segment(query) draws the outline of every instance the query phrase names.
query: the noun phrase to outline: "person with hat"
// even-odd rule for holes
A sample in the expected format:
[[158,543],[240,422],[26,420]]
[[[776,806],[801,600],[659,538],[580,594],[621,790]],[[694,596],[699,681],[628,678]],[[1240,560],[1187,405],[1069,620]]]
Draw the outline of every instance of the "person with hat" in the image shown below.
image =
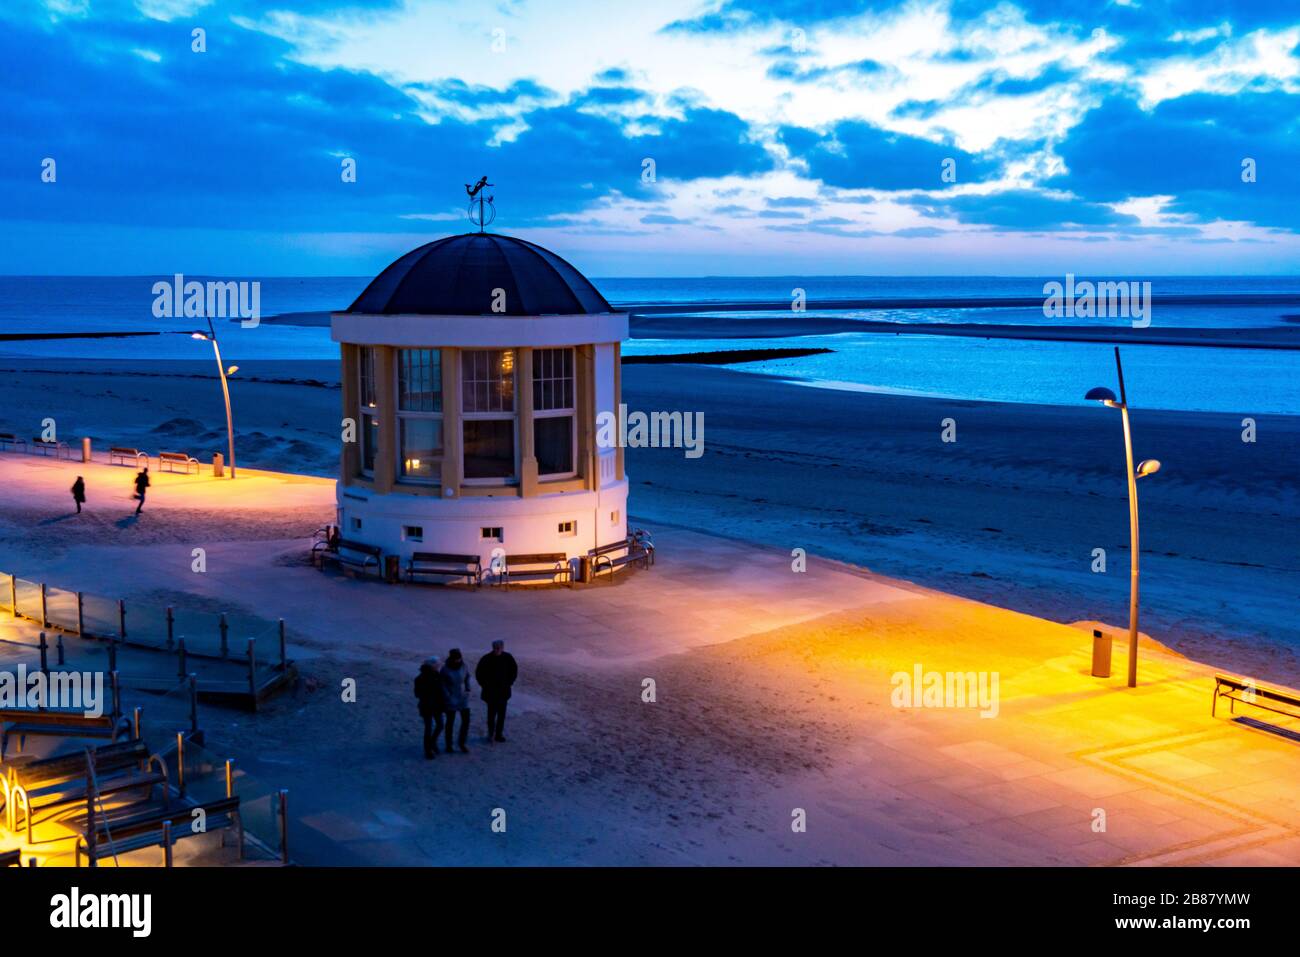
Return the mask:
[[[414,683],[414,691],[424,726],[424,748],[426,760],[434,758],[438,754],[437,737],[442,730],[447,709],[447,699],[440,671],[441,661],[436,655],[422,663]],[[448,738],[448,750],[450,745]]]

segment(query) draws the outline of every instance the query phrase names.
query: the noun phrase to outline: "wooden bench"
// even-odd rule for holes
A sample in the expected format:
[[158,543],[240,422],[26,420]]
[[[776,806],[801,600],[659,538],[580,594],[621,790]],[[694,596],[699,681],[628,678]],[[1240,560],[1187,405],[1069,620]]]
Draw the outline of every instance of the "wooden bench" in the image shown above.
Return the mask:
[[539,553],[531,554],[506,555],[504,568],[499,581],[507,590],[512,582],[523,580],[547,580],[554,583],[563,582],[572,588],[572,570],[567,557],[564,553]]
[[57,457],[71,457],[72,453],[67,444],[60,441],[48,441],[35,437],[27,444],[27,449],[30,454],[53,455]]
[[[11,816],[14,824],[10,831],[16,833],[19,809],[23,810],[28,844],[33,843],[34,837],[33,830],[35,814],[39,811],[49,811],[85,803],[91,794],[91,780],[86,756],[82,754],[82,776],[58,781],[43,786],[30,789],[20,784],[10,786]],[[170,801],[167,768],[161,757],[155,754],[146,759],[144,768],[118,765],[115,772],[106,771],[95,764],[94,793],[101,797],[147,787],[150,800],[156,785],[161,785],[164,808]]]
[[21,849],[14,849],[9,851],[0,852],[0,867],[21,866]]
[[333,561],[342,568],[364,573],[372,566],[376,575],[382,575],[382,560],[383,552],[380,547],[340,538],[334,540],[332,548],[330,542],[318,542],[312,548],[312,559],[322,571],[327,561]]
[[608,569],[609,577],[612,584],[615,570],[620,567],[638,563],[644,568],[648,568],[654,563],[654,545],[647,537],[633,533],[627,536],[625,540],[608,544],[588,551],[593,580],[597,577],[602,569]]
[[110,465],[117,464],[137,466],[140,464],[139,460],[143,458],[146,467],[148,463],[149,454],[136,448],[126,447],[110,447],[109,456]]
[[1211,715],[1216,717],[1217,701],[1221,698],[1230,699],[1230,713],[1235,714],[1235,703],[1239,701],[1267,711],[1293,718],[1300,718],[1300,693],[1286,689],[1262,685],[1248,680],[1219,673],[1215,674],[1215,686],[1212,702]]
[[415,552],[407,562],[407,581],[414,581],[416,575],[429,575],[465,579],[467,584],[473,584],[476,588],[481,586],[482,576],[482,568],[480,556],[424,552]]
[[9,738],[15,735],[19,736],[19,752],[24,747],[26,737],[38,735],[83,738],[107,738],[115,742],[121,736],[130,732],[130,720],[122,716],[107,714],[88,716],[81,710],[13,708],[0,708],[0,721],[3,725],[3,730],[0,734],[0,760],[4,759]]
[[178,467],[188,474],[192,470],[196,473],[200,471],[200,464],[198,460],[183,452],[160,452],[157,457],[159,461],[159,471],[175,471]]
[[6,447],[25,448],[26,441],[18,437],[13,433],[0,433],[0,450],[4,450]]
[[[84,774],[86,761],[85,748],[73,752],[60,754],[19,763],[12,761],[7,763],[5,776],[0,779],[0,788],[7,782],[22,784],[30,789],[37,785],[69,779]],[[110,771],[139,764],[149,757],[148,747],[142,739],[134,738],[127,741],[122,741],[96,747],[91,750],[96,769]]]
[[[87,822],[76,843],[76,866],[80,868],[83,853],[91,867],[96,867],[99,860],[146,847],[161,845],[164,849],[164,864],[171,865],[171,842],[197,834],[209,833],[233,827],[236,831],[240,859],[243,859],[243,831],[239,796],[229,796],[193,806],[179,806],[173,809],[153,809],[124,817],[104,819],[103,815],[95,815],[93,822]],[[200,831],[195,829],[195,809],[203,810],[204,828]]]

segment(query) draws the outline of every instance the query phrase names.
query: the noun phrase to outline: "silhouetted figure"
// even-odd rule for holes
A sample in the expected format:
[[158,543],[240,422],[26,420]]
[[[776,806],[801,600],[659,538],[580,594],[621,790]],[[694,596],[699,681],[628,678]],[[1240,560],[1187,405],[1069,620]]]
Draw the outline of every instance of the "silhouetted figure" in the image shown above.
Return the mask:
[[140,514],[145,501],[146,491],[149,487],[151,483],[148,473],[148,468],[146,465],[135,479],[136,497],[139,502],[135,514]]
[[492,650],[480,659],[475,670],[475,678],[481,687],[481,696],[487,707],[488,741],[493,742],[505,742],[503,732],[507,703],[511,695],[511,687],[518,677],[517,664],[513,656],[504,651],[504,642],[500,639],[492,641]]
[[414,693],[418,701],[419,711],[424,723],[424,750],[426,759],[433,759],[438,754],[437,737],[443,730],[445,713],[447,709],[447,699],[439,671],[441,664],[438,656],[433,656],[422,663],[414,683]]
[[85,501],[85,484],[82,476],[78,476],[70,490],[75,503],[77,513],[81,513],[83,505]]
[[470,681],[469,669],[463,658],[459,649],[451,649],[441,673],[443,687],[446,697],[446,708],[447,722],[445,730],[445,747],[449,753],[452,748],[452,738],[456,715],[460,715],[460,727],[458,741],[458,746],[461,752],[468,753],[467,740],[470,715],[469,699]]

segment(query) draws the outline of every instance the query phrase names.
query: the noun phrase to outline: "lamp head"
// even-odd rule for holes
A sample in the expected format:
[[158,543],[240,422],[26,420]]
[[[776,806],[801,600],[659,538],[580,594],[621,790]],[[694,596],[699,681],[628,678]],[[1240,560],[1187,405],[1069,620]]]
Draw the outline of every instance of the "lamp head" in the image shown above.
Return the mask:
[[227,368],[226,373],[228,375],[233,375],[238,371],[239,367],[236,365],[232,365]]
[[1136,470],[1136,476],[1140,478],[1145,476],[1154,474],[1160,470],[1161,466],[1160,460],[1150,459],[1139,463]]
[[208,340],[208,335],[200,331],[196,331],[190,334],[192,339],[199,340]]
[[1098,401],[1109,407],[1116,407],[1118,404],[1115,394],[1109,389],[1104,387],[1096,387],[1089,390],[1086,394],[1084,398],[1090,401]]

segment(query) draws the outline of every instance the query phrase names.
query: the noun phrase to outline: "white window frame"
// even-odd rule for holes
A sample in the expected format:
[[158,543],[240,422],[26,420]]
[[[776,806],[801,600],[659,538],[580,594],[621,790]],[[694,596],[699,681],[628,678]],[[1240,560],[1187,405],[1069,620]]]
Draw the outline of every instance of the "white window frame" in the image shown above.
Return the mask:
[[440,428],[442,445],[433,461],[435,465],[429,477],[404,475],[404,441],[402,428],[404,419],[424,419],[442,422],[444,413],[403,410],[401,404],[402,352],[433,352],[433,361],[438,363],[438,378],[439,382],[438,405],[445,409],[444,370],[442,366],[442,352],[440,348],[400,347],[394,350],[396,366],[393,377],[393,400],[395,412],[394,461],[396,481],[402,484],[433,486],[441,484],[441,464],[446,451],[447,439],[444,428]]
[[[363,476],[373,478],[374,468],[366,468],[366,446],[371,432],[367,424],[367,418],[375,419],[375,435],[383,425],[380,421],[380,410],[376,402],[366,405],[367,390],[378,400],[376,368],[380,360],[378,348],[373,346],[358,346],[357,385],[358,389],[357,398],[358,406],[357,417],[358,437],[360,444],[358,462],[359,473]],[[378,447],[375,448],[373,458],[378,458]],[[367,389],[367,380],[371,389]]]
[[[573,467],[570,471],[555,473],[542,473],[539,469],[538,480],[553,481],[574,478],[578,473],[577,427],[578,371],[577,356],[575,347],[538,347],[533,350],[532,354],[535,358],[540,352],[568,352],[571,358],[572,380],[572,406],[566,408],[548,409],[544,410],[537,408],[534,396],[532,415],[534,421],[529,426],[533,428],[534,456],[536,455],[536,420],[546,418],[558,418],[569,415],[571,421],[570,440],[571,462]],[[547,381],[562,382],[563,378],[550,377]],[[532,381],[535,389],[539,380],[534,373]]]
[[[520,480],[520,471],[519,374],[518,365],[520,349],[512,348],[461,349],[459,354],[461,401],[460,446],[462,450],[460,465],[460,478],[463,485],[470,486],[504,486],[517,485]],[[466,381],[464,373],[465,356],[482,352],[508,352],[513,355],[512,392],[511,411],[468,412],[464,400]],[[512,423],[513,462],[511,475],[507,477],[468,478],[465,474],[464,447],[464,424],[468,421],[507,421]]]

